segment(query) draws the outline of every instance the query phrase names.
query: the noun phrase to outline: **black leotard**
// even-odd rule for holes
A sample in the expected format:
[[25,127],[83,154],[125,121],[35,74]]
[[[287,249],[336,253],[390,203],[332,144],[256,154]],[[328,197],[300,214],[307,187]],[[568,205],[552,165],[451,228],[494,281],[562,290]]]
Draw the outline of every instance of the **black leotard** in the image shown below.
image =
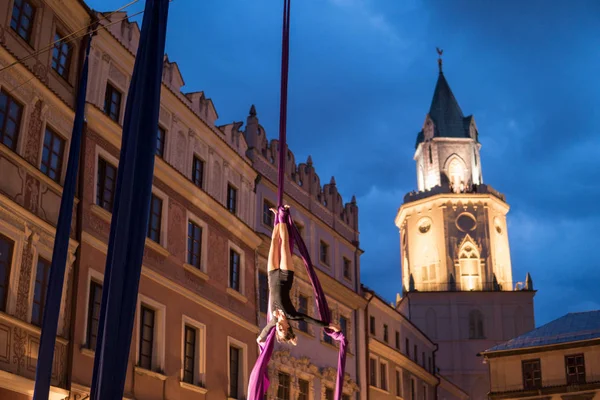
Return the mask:
[[[268,278],[270,297],[271,312],[278,310],[282,310],[288,320],[301,320],[323,327],[328,326],[328,324],[320,320],[311,317],[303,313],[298,312],[293,305],[290,298],[290,293],[294,278],[294,271],[277,269],[268,272]],[[277,318],[272,317],[270,323],[268,323],[262,331],[259,337],[262,342],[265,339],[269,331],[277,323]]]

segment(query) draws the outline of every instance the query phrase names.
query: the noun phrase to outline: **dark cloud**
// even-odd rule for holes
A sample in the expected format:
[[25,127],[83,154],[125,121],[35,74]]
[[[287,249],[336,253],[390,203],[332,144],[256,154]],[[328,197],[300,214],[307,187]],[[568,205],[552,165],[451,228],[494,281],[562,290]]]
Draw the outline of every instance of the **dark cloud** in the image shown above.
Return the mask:
[[[444,72],[465,114],[474,114],[480,132],[484,181],[507,195],[511,206],[509,231],[515,280],[522,279],[531,271],[538,290],[535,306],[538,324],[574,310],[600,307],[596,288],[600,267],[588,251],[600,244],[600,234],[594,228],[600,221],[600,212],[596,205],[599,195],[600,118],[597,99],[600,83],[596,78],[600,57],[600,5],[597,1],[549,2],[540,0],[495,2],[491,1],[305,0],[293,3],[289,100],[289,144],[300,163],[310,154],[324,184],[333,174],[346,202],[355,193],[359,203],[362,257],[362,281],[391,301],[401,289],[398,232],[393,221],[405,193],[416,188],[414,144],[430,104],[437,75],[435,46],[444,48]],[[171,3],[167,48],[171,60],[178,62],[189,91],[202,90],[213,99],[222,123],[245,120],[250,104],[256,104],[259,118],[271,139],[278,134],[281,8],[269,0],[182,2]],[[122,3],[115,0],[90,1],[103,9],[116,8]]]

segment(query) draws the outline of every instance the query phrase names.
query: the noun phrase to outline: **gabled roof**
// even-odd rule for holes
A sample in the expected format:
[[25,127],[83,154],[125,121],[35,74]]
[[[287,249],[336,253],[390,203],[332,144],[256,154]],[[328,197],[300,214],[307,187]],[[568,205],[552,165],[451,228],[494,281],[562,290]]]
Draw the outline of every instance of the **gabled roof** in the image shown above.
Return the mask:
[[493,352],[523,349],[534,347],[545,346],[596,339],[600,339],[600,310],[595,311],[570,313],[531,331],[485,351],[484,354]]
[[435,126],[434,136],[439,137],[451,137],[458,138],[469,137],[469,126],[457,101],[455,98],[443,73],[440,71],[429,112],[429,115],[434,122]]

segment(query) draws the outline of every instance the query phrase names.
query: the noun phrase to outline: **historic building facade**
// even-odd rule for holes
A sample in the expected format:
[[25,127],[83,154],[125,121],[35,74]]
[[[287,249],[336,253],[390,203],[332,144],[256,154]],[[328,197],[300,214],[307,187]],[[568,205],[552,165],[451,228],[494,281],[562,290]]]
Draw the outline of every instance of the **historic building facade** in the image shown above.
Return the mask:
[[368,304],[366,311],[368,335],[368,358],[367,362],[369,399],[377,400],[396,399],[406,399],[435,400],[440,381],[436,374],[436,359],[437,345],[402,314],[371,290],[364,288],[364,294]]
[[600,399],[600,310],[585,312],[571,313],[515,338],[486,350],[482,354],[488,366],[491,380],[489,399],[589,400]]
[[[79,78],[81,55],[85,40],[75,38],[67,43],[49,45],[91,23],[94,17],[84,4],[70,0],[68,9],[59,1],[28,1],[9,0],[0,4],[0,134],[0,399],[29,399],[33,389],[45,293],[51,259],[72,130],[77,83]],[[73,318],[73,278],[79,242],[75,234],[70,242],[53,368],[50,398],[61,399],[69,395],[67,389],[70,377],[69,359],[73,349],[73,339],[71,329]],[[74,216],[72,229],[75,233],[76,220]],[[37,52],[45,48],[49,51]],[[16,61],[26,57],[21,63]]]
[[[243,135],[233,136],[215,127],[216,109],[202,92],[182,93],[183,79],[176,65],[165,56],[151,208],[125,392],[127,397],[139,399],[165,398],[198,399],[244,398],[250,370],[257,355],[256,290],[255,252],[261,240],[252,228],[255,212],[254,182],[256,175],[246,155],[247,148]],[[92,44],[86,112],[87,127],[83,144],[81,199],[81,252],[77,281],[72,382],[72,395],[88,395],[91,382],[100,302],[121,138],[121,125],[140,32],[137,24],[129,22],[123,12],[107,15],[99,14],[98,18],[106,28],[99,31]]]
[[400,232],[403,297],[398,301],[397,308],[439,345],[436,364],[441,374],[466,391],[473,400],[486,398],[489,386],[488,371],[476,354],[495,344],[526,332],[534,327],[533,302],[533,285],[529,276],[521,283],[513,279],[507,232],[506,215],[509,209],[504,196],[483,183],[477,126],[472,116],[464,117],[439,65],[440,71],[430,110],[426,117],[422,131],[418,134],[415,155],[417,173],[418,191],[406,195],[395,220]]
[[[344,397],[356,399],[359,394],[359,384],[365,377],[364,362],[365,356],[363,322],[365,301],[360,293],[360,256],[358,224],[358,208],[354,199],[344,204],[333,179],[322,187],[310,157],[306,163],[296,164],[294,154],[288,149],[286,160],[285,202],[290,205],[293,218],[308,248],[320,281],[326,294],[334,322],[340,325],[348,340],[345,384],[343,389]],[[338,354],[338,346],[319,327],[295,323],[295,331],[299,337],[297,348],[277,345],[269,370],[271,386],[267,397],[285,399],[332,399],[335,382]],[[260,326],[265,325],[268,300],[267,273],[267,260],[273,224],[273,214],[268,210],[277,203],[277,169],[279,149],[277,140],[268,140],[264,128],[259,124],[256,109],[252,106],[243,132],[249,147],[247,154],[258,174],[256,189],[256,209],[254,225],[262,240],[257,256]],[[294,257],[296,276],[292,297],[296,308],[317,318],[313,291],[301,260],[297,253]],[[226,133],[237,134],[242,123],[235,123],[224,127]]]

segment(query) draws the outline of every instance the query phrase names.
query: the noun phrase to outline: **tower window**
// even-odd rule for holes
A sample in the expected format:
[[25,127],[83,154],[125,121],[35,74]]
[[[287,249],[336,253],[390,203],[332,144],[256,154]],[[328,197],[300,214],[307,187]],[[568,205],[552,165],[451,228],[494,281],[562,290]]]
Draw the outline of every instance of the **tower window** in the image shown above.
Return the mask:
[[484,339],[483,317],[482,313],[478,310],[472,310],[469,314],[469,339]]

